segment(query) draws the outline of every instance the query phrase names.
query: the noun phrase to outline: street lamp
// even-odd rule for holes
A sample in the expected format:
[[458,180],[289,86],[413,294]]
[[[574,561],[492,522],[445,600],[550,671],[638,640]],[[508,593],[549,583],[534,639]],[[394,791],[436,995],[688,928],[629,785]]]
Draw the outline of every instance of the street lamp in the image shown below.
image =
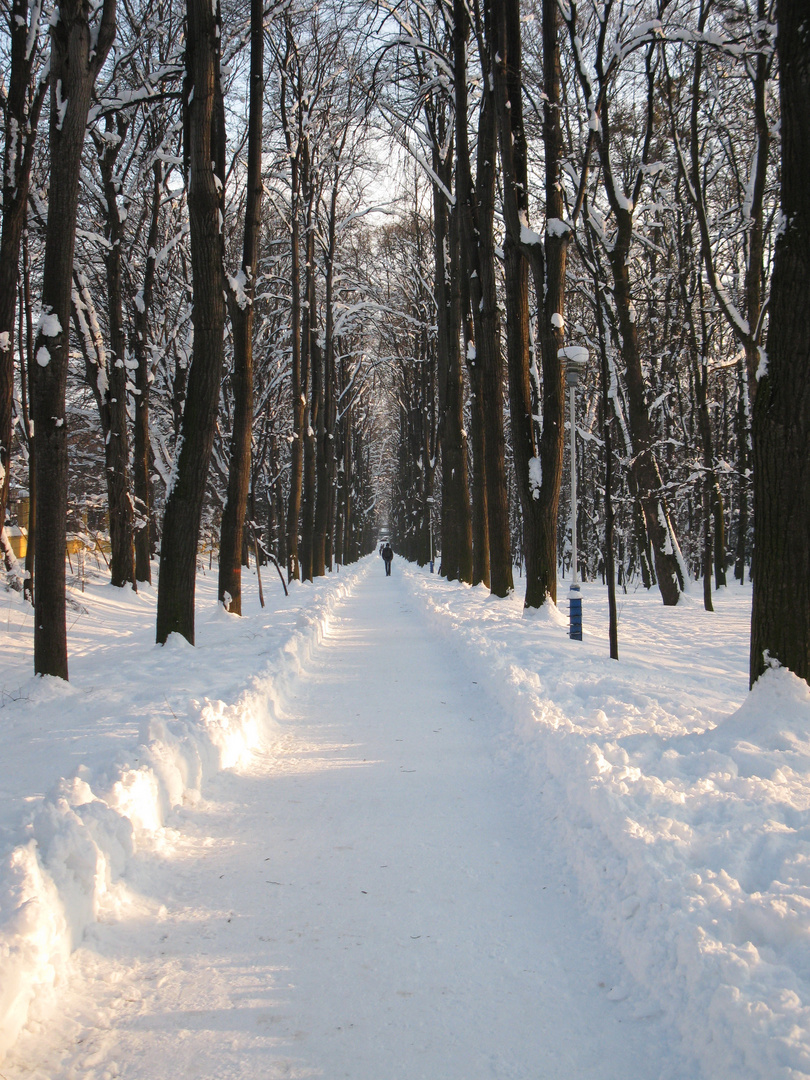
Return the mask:
[[585,370],[589,355],[588,348],[581,346],[569,346],[558,350],[558,358],[564,363],[566,383],[569,389],[570,428],[571,514],[572,558],[572,579],[569,591],[569,635],[571,639],[582,640],[582,602],[578,576],[577,531],[576,441],[575,390]]
[[433,533],[432,510],[434,499],[433,497],[427,497],[426,501],[428,505],[430,539],[430,571],[432,575],[434,572],[434,556]]

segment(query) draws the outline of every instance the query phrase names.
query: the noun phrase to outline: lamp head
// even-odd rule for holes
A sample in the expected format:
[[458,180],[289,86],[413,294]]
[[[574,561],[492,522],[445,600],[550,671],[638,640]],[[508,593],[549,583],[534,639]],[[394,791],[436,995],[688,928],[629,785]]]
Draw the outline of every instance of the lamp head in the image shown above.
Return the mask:
[[589,357],[589,352],[587,347],[573,345],[558,349],[558,358],[564,363],[566,382],[568,386],[575,387],[584,373]]

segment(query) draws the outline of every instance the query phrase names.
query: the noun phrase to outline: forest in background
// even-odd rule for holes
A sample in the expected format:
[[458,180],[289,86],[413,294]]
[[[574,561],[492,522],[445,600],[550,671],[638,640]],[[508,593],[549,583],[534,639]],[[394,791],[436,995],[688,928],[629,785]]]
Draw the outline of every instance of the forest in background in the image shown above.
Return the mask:
[[755,570],[751,680],[770,659],[810,675],[810,427],[807,149],[810,139],[807,13],[797,0],[569,3],[564,0],[430,0],[188,4],[184,12],[156,2],[5,0],[2,47],[3,190],[0,262],[0,521],[29,493],[25,569],[17,568],[5,534],[7,570],[35,602],[35,669],[66,678],[66,532],[107,533],[112,583],[150,582],[153,556],[160,552],[157,639],[177,631],[194,640],[194,576],[202,547],[218,551],[221,602],[239,614],[243,562],[275,560],[289,578],[316,578],[371,551],[385,526],[397,551],[424,565],[439,548],[441,574],[506,594],[518,585],[530,609],[557,598],[557,576],[572,562],[566,480],[565,347],[586,346],[590,359],[576,395],[579,573],[620,587],[636,579],[674,605],[690,578],[702,579],[707,608],[714,589]]

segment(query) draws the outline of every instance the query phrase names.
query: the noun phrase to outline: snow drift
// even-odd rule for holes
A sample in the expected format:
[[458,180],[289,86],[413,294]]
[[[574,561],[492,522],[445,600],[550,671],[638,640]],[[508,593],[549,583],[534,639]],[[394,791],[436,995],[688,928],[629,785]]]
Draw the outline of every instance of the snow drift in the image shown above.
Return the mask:
[[[196,802],[213,772],[243,764],[273,733],[276,717],[283,708],[286,687],[312,650],[321,640],[335,606],[368,567],[344,573],[322,585],[295,588],[289,607],[294,615],[284,628],[273,633],[264,628],[268,648],[263,649],[263,669],[234,700],[188,701],[186,715],[161,716],[155,708],[141,719],[139,743],[120,753],[113,765],[79,766],[72,777],[60,779],[52,790],[14,830],[16,840],[0,859],[0,1061],[4,1057],[30,1016],[44,1013],[69,955],[87,927],[125,901],[118,886],[133,852],[156,841],[172,808]],[[196,651],[179,635],[172,635],[161,654],[169,669],[181,670]],[[41,696],[73,703],[74,688],[54,679],[37,680],[49,684]],[[235,618],[219,610],[211,617],[215,623],[232,623]],[[215,649],[209,659],[214,665],[228,662]],[[162,683],[157,683],[154,696],[160,702]]]
[[[444,634],[502,704],[515,751],[525,756],[535,782],[549,798],[538,800],[538,811],[551,804],[568,863],[576,873],[582,895],[639,986],[620,990],[638,996],[638,1015],[661,1009],[681,1031],[685,1047],[713,1080],[798,1080],[810,1071],[810,688],[786,670],[770,670],[736,710],[721,670],[704,645],[688,644],[690,628],[705,615],[688,597],[683,610],[660,609],[630,659],[618,664],[606,658],[604,642],[567,640],[567,619],[551,605],[533,617],[524,617],[518,599],[494,603],[484,590],[443,583],[410,569],[413,586],[429,610],[433,627]],[[596,620],[597,586],[586,587],[586,619]],[[711,625],[721,639],[724,628],[722,595]],[[745,670],[741,663],[740,698],[744,693]]]

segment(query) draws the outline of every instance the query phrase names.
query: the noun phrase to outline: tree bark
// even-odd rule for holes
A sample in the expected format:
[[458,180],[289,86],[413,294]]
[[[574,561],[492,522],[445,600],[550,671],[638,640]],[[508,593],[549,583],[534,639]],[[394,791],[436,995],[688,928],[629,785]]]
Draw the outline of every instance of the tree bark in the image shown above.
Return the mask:
[[570,230],[563,222],[565,214],[562,173],[563,148],[561,122],[561,79],[559,45],[559,10],[557,0],[543,0],[543,46],[544,68],[543,135],[545,163],[545,199],[546,219],[549,224],[542,249],[536,244],[531,245],[530,252],[540,324],[539,334],[542,368],[542,427],[537,448],[540,470],[539,490],[534,491],[540,534],[535,587],[541,603],[548,597],[557,602],[557,531],[565,436],[565,396],[564,367],[558,355],[564,343],[566,269]]
[[[473,516],[475,562],[473,580],[486,582],[495,596],[507,596],[513,588],[508,496],[506,476],[503,395],[503,370],[495,270],[494,225],[497,136],[494,97],[491,87],[485,85],[478,120],[476,180],[473,186],[468,134],[468,108],[466,55],[469,24],[466,2],[456,0],[454,7],[455,28],[454,49],[457,132],[456,145],[456,177],[461,255],[461,269],[466,355],[473,398],[473,441],[474,487]],[[489,71],[489,58],[482,40],[482,66]]]
[[325,311],[323,365],[321,376],[321,388],[316,435],[316,459],[317,491],[315,511],[313,572],[315,576],[324,576],[327,566],[331,569],[332,488],[334,481],[334,362],[335,347],[334,332],[334,264],[336,245],[336,220],[340,173],[337,164],[331,192],[327,229],[327,248],[325,254]]
[[301,580],[313,580],[314,572],[315,515],[317,472],[316,434],[321,398],[320,378],[321,364],[320,349],[317,338],[317,297],[315,271],[314,207],[316,196],[308,156],[305,152],[302,171],[302,186],[307,203],[305,250],[305,305],[302,323],[302,385],[308,412],[304,415],[302,525],[300,549]]
[[739,387],[737,408],[735,416],[735,428],[737,444],[738,503],[737,526],[737,537],[735,553],[735,578],[744,584],[749,551],[749,491],[750,477],[749,464],[750,456],[749,439],[750,427],[748,414],[747,375],[744,357],[737,363]]
[[2,231],[0,235],[0,529],[4,523],[9,489],[13,416],[15,319],[21,243],[26,214],[30,177],[39,118],[48,83],[42,82],[32,92],[31,81],[36,52],[27,45],[30,12],[27,0],[13,0],[9,20],[11,63],[5,111],[6,116],[2,192]]
[[133,441],[133,487],[136,513],[134,538],[135,552],[135,576],[137,582],[151,583],[151,559],[153,554],[154,526],[153,492],[151,479],[152,467],[149,422],[150,398],[150,379],[148,341],[150,312],[152,308],[157,262],[156,254],[162,182],[162,164],[157,160],[153,166],[153,186],[147,249],[147,257],[140,297],[136,299],[133,315],[133,332],[132,351],[136,363]]
[[202,509],[214,435],[223,360],[223,342],[225,317],[221,194],[224,177],[224,146],[218,113],[220,20],[218,4],[215,13],[207,0],[188,0],[185,99],[187,103],[187,152],[190,172],[188,197],[193,291],[193,352],[171,483],[167,494],[161,544],[156,631],[157,642],[162,644],[175,631],[194,644],[194,611],[197,551]]
[[[449,207],[442,187],[433,183],[435,279],[438,331],[437,357],[439,430],[442,460],[441,555],[441,574],[449,580],[472,581],[472,537],[468,487],[467,445],[463,427],[463,388],[460,349],[460,323],[458,214]],[[443,179],[443,187],[450,189],[452,169],[451,153],[441,162],[434,148],[434,168]],[[432,475],[430,484],[425,483],[425,498],[432,497]],[[426,471],[431,468],[427,461],[423,463]]]
[[116,260],[115,249],[105,252],[110,349],[109,355],[101,337],[94,305],[86,279],[78,273],[74,273],[74,321],[85,360],[85,378],[96,402],[104,445],[104,471],[107,494],[111,552],[111,584],[119,588],[134,581],[133,518],[130,487],[126,401],[126,370],[123,359],[118,363],[115,358],[124,341],[120,271],[120,260]]
[[[135,585],[134,544],[134,517],[129,465],[129,443],[127,401],[126,337],[125,333],[122,282],[122,250],[124,231],[118,205],[119,188],[114,173],[120,142],[104,141],[99,147],[99,161],[106,206],[106,234],[110,243],[105,253],[109,334],[109,350],[106,366],[106,386],[97,385],[102,430],[105,437],[105,463],[111,549],[110,568],[112,586],[121,587],[128,583]],[[107,121],[108,130],[115,131],[115,122],[111,116]]]
[[544,524],[533,462],[537,455],[530,377],[528,284],[529,267],[521,248],[521,230],[528,222],[528,181],[525,132],[523,121],[519,0],[505,0],[492,6],[494,45],[492,49],[499,145],[503,174],[505,301],[507,317],[507,343],[512,441],[517,489],[522,512],[523,547],[526,569],[526,589],[524,607],[539,608],[550,594],[540,567]]
[[251,452],[253,417],[253,334],[255,285],[261,225],[262,177],[261,159],[262,148],[264,78],[264,37],[262,0],[251,0],[251,44],[247,184],[241,280],[235,288],[232,282],[229,291],[229,303],[233,336],[233,377],[234,411],[226,501],[221,522],[218,591],[219,599],[232,614],[242,615],[241,559],[251,470]]
[[295,52],[292,32],[288,26],[286,40],[286,50],[282,70],[280,112],[290,165],[290,243],[291,265],[290,287],[291,291],[291,357],[292,439],[290,451],[290,482],[287,509],[287,535],[286,539],[288,580],[299,579],[301,575],[299,556],[299,532],[302,498],[304,427],[306,407],[306,378],[302,371],[300,243],[300,208],[301,198],[300,169],[301,157],[305,144],[301,128],[300,101],[298,116],[298,130],[294,133],[289,122],[286,99],[286,89],[289,82],[287,71]]
[[115,0],[106,0],[97,27],[90,28],[90,4],[82,0],[63,0],[51,28],[50,185],[43,273],[42,312],[35,345],[35,358],[38,365],[33,415],[37,445],[36,463],[37,583],[35,599],[34,672],[68,679],[65,591],[65,567],[68,463],[65,397],[68,365],[73,263],[81,158],[93,85],[115,36]]
[[[646,532],[651,546],[657,580],[664,605],[670,606],[677,604],[685,583],[676,540],[669,514],[658,464],[653,449],[653,435],[649,417],[629,271],[630,252],[633,235],[632,208],[636,200],[621,199],[613,171],[610,146],[611,133],[607,103],[603,108],[599,147],[607,196],[616,221],[615,237],[608,254],[612,272],[614,297],[628,397],[628,417],[633,453],[630,463],[631,491],[637,496],[643,515]],[[647,140],[651,137],[652,114],[654,103],[652,83],[650,78],[648,97]]]
[[[37,365],[34,358],[34,329],[30,287],[30,267],[27,234],[24,230],[22,246],[23,274],[21,286],[20,345],[23,419],[25,424],[28,452],[28,469],[29,503],[25,568],[25,582],[22,594],[30,603],[34,604],[34,582],[36,539],[36,442],[31,418],[35,391]],[[25,323],[25,354],[22,348],[23,322]]]
[[776,244],[767,347],[767,372],[761,377],[754,405],[753,438],[755,543],[753,577],[754,582],[750,658],[750,684],[775,660],[805,680],[810,681],[810,412],[810,304],[810,187],[807,183],[810,140],[810,11],[805,0],[777,0],[777,48],[780,70],[781,136],[781,205],[783,225]]

